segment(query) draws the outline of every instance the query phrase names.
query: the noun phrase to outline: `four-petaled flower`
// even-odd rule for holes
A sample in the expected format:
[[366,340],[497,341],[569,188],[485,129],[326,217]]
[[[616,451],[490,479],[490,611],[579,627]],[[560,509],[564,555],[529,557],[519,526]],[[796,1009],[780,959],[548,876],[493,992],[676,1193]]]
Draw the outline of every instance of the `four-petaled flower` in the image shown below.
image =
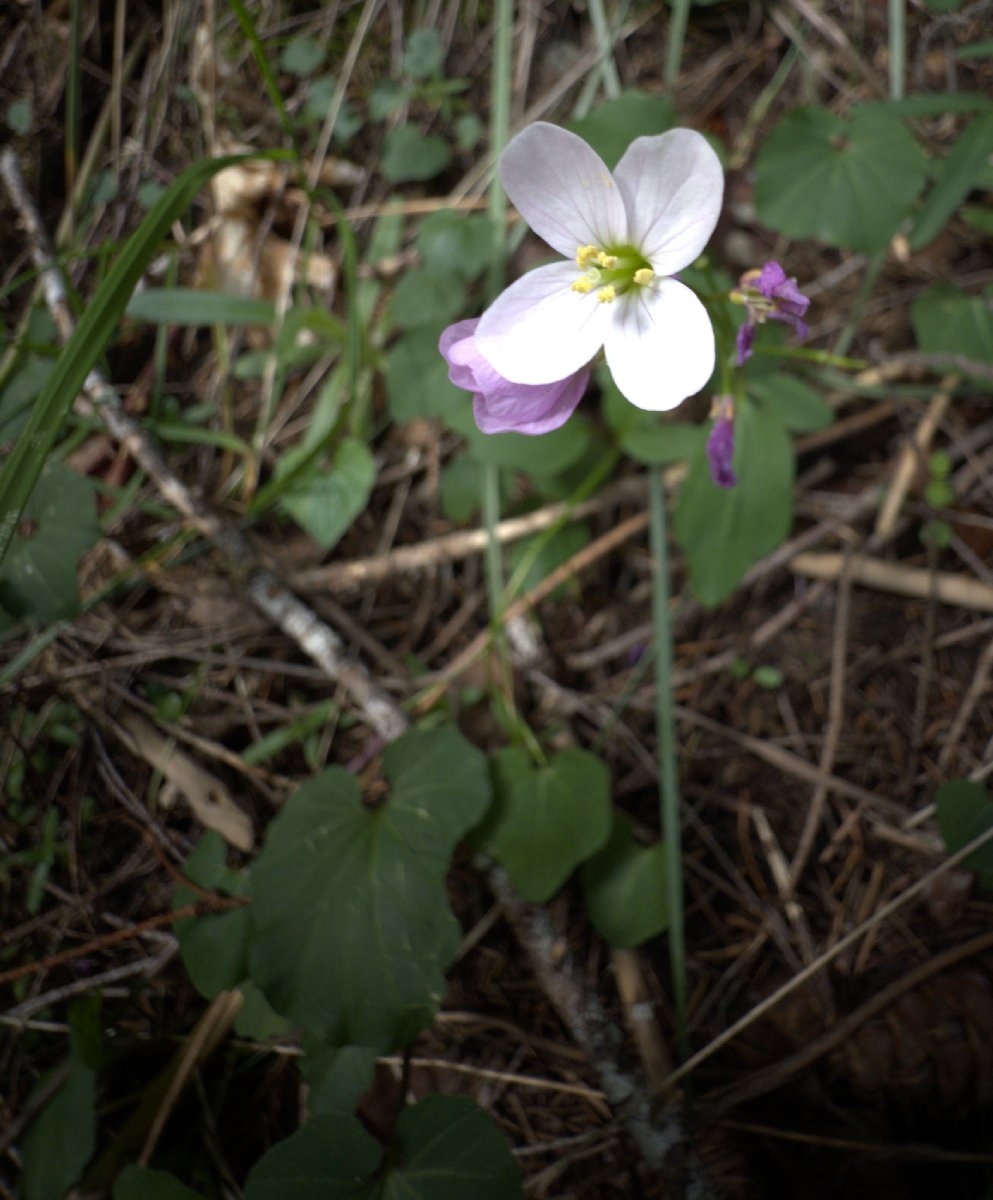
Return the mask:
[[539,385],[512,383],[497,372],[478,351],[474,335],[480,321],[476,318],[457,322],[442,332],[439,348],[449,367],[449,378],[454,385],[472,393],[475,421],[481,432],[488,434],[512,431],[532,435],[543,434],[559,427],[571,416],[583,395],[589,379],[589,367],[583,368],[563,380]]
[[612,174],[597,154],[577,135],[540,121],[525,128],[506,146],[499,163],[500,178],[512,202],[534,231],[568,260],[532,270],[507,288],[483,314],[473,340],[482,360],[507,382],[536,387],[567,382],[603,349],[616,385],[628,400],[642,409],[667,411],[700,389],[712,374],[715,356],[713,329],[705,307],[691,290],[672,276],[698,258],[714,230],[722,204],[723,172],[717,155],[700,133],[683,129],[634,140]]
[[789,324],[800,341],[808,335],[808,328],[803,319],[811,301],[800,292],[796,279],[787,276],[779,263],[770,260],[762,268],[749,271],[741,276],[739,289],[731,293],[731,299],[746,306],[748,320],[738,331],[736,342],[737,365],[741,366],[751,356],[756,326],[770,319]]

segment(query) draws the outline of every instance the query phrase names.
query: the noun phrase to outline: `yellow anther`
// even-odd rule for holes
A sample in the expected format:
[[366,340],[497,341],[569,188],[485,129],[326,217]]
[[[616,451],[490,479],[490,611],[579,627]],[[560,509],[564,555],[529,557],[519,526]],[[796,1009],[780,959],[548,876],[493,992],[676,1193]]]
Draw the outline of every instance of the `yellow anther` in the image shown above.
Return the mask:
[[592,291],[595,283],[586,276],[582,276],[571,284],[571,290],[580,294],[585,295]]
[[614,269],[617,264],[617,257],[602,251],[596,256],[596,262],[602,267],[609,270]]
[[598,302],[603,303],[611,303],[616,297],[616,290],[613,285],[607,285],[598,289],[597,296]]
[[643,286],[648,284],[654,276],[654,271],[650,268],[641,268],[635,271],[633,278],[636,285]]
[[601,252],[598,247],[591,245],[587,245],[578,247],[576,255],[576,262],[579,267],[584,270],[594,263],[598,261],[598,256]]

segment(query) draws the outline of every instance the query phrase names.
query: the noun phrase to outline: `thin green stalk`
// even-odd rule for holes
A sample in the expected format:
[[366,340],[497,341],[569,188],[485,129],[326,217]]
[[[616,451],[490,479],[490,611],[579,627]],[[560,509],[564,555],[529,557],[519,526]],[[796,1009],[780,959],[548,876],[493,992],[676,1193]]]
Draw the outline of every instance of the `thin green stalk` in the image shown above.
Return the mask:
[[615,98],[621,94],[621,84],[613,52],[613,37],[606,16],[602,0],[589,0],[589,9],[591,21],[600,52],[600,69],[604,90],[609,99]]
[[485,569],[490,622],[495,625],[502,610],[502,564],[501,547],[495,531],[500,519],[499,469],[495,464],[486,463],[482,473],[482,511],[484,524],[488,534],[485,557]]
[[[491,86],[490,151],[496,161],[509,137],[512,30],[514,6],[512,0],[497,0],[494,17],[494,54]],[[490,182],[488,197],[488,213],[494,229],[495,247],[490,263],[487,279],[487,295],[491,301],[502,290],[506,255],[505,238],[507,200],[498,177],[495,173]]]
[[81,0],[73,0],[70,7],[70,55],[65,104],[65,166],[68,220],[70,234],[74,229],[76,212],[75,183],[79,161],[81,117]]
[[673,661],[672,636],[669,606],[669,575],[666,521],[666,501],[662,467],[650,469],[650,538],[653,567],[652,582],[656,695],[656,730],[658,750],[660,813],[664,850],[669,946],[677,1045],[683,1057],[688,1051],[687,1022],[687,990],[683,904],[680,803],[674,714],[671,681]]
[[[491,88],[490,149],[494,157],[498,157],[509,137],[512,30],[514,11],[513,0],[497,0],[494,15],[494,55]],[[496,625],[500,611],[503,587],[501,546],[495,534],[500,517],[499,470],[494,464],[486,464],[483,471],[482,484],[482,507],[487,536],[485,561],[490,621]],[[495,173],[489,185],[488,211],[494,232],[494,249],[487,276],[487,295],[492,301],[503,285],[506,251],[505,239],[507,200],[498,177]]]
[[905,0],[888,0],[889,69],[889,94],[891,100],[903,100],[905,92],[906,48]]
[[847,354],[858,328],[864,307],[874,289],[887,257],[887,250],[882,250],[877,252],[868,259],[865,273],[858,293],[853,304],[849,310],[849,318],[832,348],[833,355],[844,358]]
[[691,0],[672,0],[669,27],[669,37],[666,52],[664,79],[667,88],[672,89],[679,74]]

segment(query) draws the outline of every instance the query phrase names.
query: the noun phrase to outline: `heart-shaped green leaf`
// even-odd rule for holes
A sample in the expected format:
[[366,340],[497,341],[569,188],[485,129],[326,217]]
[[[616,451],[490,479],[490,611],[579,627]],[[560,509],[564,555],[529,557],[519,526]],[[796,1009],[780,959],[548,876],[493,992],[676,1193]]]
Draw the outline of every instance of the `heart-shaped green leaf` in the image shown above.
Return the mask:
[[202,1200],[201,1194],[187,1187],[172,1175],[166,1172],[129,1165],[121,1173],[116,1180],[113,1192],[113,1200]]
[[251,976],[277,1011],[332,1044],[371,1046],[383,1053],[405,1043],[432,1020],[445,987],[443,973],[458,943],[460,928],[448,906],[444,880],[455,843],[482,817],[491,794],[484,756],[452,728],[405,734],[384,752],[384,770],[393,783],[391,796],[377,808],[363,807],[355,775],[335,767],[299,788],[270,826],[266,842],[251,872],[252,918],[250,964]]
[[568,749],[555,756],[546,766],[534,768],[523,751],[508,749],[499,752],[492,758],[495,798],[490,816],[472,838],[481,850],[503,866],[515,887],[527,901],[544,902],[558,890],[575,868],[601,847],[609,836],[611,815],[609,771],[601,759],[586,750]]
[[[205,998],[211,999],[223,990],[237,986],[247,975],[247,948],[250,918],[246,907],[176,921],[175,929],[184,964],[193,984]],[[184,865],[184,874],[194,883],[203,888],[230,896],[243,896],[247,890],[247,882],[244,876],[226,866],[226,844],[218,833],[209,830],[201,839]],[[200,895],[184,885],[179,885],[174,896],[174,908],[181,908],[200,899]]]
[[0,629],[6,616],[46,622],[72,615],[78,608],[76,567],[80,555],[97,541],[101,535],[96,513],[93,484],[73,469],[53,461],[46,467],[26,505],[6,557],[0,566]]
[[794,108],[774,129],[757,157],[755,201],[759,218],[771,228],[795,238],[816,237],[829,244],[870,252],[885,248],[918,197],[926,178],[926,163],[923,151],[899,119],[871,105],[857,106],[847,121],[819,107]]
[[[950,285],[936,285],[923,293],[915,302],[912,309],[912,321],[918,345],[923,353],[960,355],[977,362],[987,364],[993,361],[993,288],[984,295],[969,297]],[[981,377],[977,377],[977,383],[983,383]]]
[[298,472],[292,482],[280,496],[280,504],[310,535],[325,550],[331,549],[340,539],[352,523],[365,509],[375,481],[375,465],[370,450],[360,438],[346,436],[336,448],[327,468],[315,463],[312,469]]
[[244,1200],[389,1200],[518,1200],[522,1195],[519,1169],[501,1135],[483,1112],[470,1101],[462,1098],[431,1096],[401,1113],[385,1173],[378,1169],[383,1155],[379,1146],[354,1117],[318,1116],[302,1129],[272,1149],[258,1163],[247,1180]]
[[664,845],[660,842],[652,846],[639,845],[634,839],[629,821],[619,814],[615,814],[610,838],[601,850],[583,865],[583,880],[587,907],[594,927],[612,945],[618,947],[634,947],[664,931],[667,926]]

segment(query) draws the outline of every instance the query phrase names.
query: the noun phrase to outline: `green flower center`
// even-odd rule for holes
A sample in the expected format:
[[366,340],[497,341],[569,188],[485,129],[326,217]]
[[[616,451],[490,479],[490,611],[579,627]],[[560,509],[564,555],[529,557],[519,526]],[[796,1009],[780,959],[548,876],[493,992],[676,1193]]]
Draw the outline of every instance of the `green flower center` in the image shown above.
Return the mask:
[[578,247],[575,260],[582,273],[571,285],[571,290],[583,295],[596,291],[598,301],[608,303],[634,288],[647,286],[654,277],[654,272],[645,257],[630,245],[603,248],[591,245]]

